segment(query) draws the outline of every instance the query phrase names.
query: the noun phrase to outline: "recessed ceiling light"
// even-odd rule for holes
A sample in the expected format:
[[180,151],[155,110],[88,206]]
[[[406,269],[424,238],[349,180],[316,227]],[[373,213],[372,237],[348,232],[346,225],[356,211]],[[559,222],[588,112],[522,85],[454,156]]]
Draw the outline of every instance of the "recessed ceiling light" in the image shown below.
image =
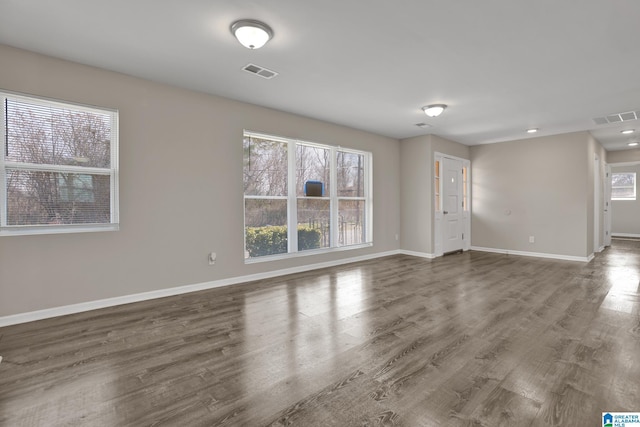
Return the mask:
[[266,24],[259,21],[248,19],[240,20],[233,23],[230,28],[232,33],[242,45],[250,49],[258,49],[268,42],[273,36],[273,30]]
[[640,144],[637,142],[632,142],[628,143],[628,146],[637,146]]
[[529,128],[531,129],[527,129],[526,132],[531,134],[534,133],[538,132],[538,128]]
[[440,115],[447,107],[447,105],[443,104],[434,104],[422,107],[422,109],[427,116],[432,117],[436,117]]
[[630,134],[634,132],[634,129],[625,129],[627,130],[622,130],[621,133],[624,134]]

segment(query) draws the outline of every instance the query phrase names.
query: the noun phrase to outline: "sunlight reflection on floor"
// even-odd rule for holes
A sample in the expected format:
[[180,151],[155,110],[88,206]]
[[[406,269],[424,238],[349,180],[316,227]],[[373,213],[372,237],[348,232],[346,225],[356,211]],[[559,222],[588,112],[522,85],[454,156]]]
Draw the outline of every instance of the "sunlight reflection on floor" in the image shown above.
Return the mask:
[[607,276],[612,286],[600,307],[630,314],[633,314],[636,305],[640,302],[639,287],[639,282],[640,278],[636,268],[612,268],[607,272]]

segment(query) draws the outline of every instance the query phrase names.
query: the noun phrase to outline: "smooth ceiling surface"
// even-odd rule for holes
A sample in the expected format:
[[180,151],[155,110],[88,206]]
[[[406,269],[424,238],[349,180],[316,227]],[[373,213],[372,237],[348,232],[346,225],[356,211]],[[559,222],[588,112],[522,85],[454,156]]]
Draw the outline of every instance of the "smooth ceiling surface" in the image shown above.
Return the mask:
[[[636,0],[458,0],[454,1],[430,0],[328,0],[316,3],[296,0],[247,1],[241,0],[190,0],[186,1],[118,0],[103,2],[80,0],[0,0],[0,43],[153,80],[303,115],[400,139],[430,133],[469,145],[527,138],[526,128],[540,128],[538,136],[588,130],[609,150],[626,149],[628,140],[640,138],[640,121],[596,126],[592,118],[628,111],[640,111],[640,2]],[[239,18],[261,19],[274,29],[275,36],[263,49],[252,51],[241,46],[229,32],[230,23]],[[250,62],[280,73],[269,81],[240,70]],[[445,103],[450,106],[439,118],[427,118],[420,107],[433,103]],[[621,137],[620,129],[636,128],[635,135]],[[426,129],[415,126],[422,121],[432,126]]]

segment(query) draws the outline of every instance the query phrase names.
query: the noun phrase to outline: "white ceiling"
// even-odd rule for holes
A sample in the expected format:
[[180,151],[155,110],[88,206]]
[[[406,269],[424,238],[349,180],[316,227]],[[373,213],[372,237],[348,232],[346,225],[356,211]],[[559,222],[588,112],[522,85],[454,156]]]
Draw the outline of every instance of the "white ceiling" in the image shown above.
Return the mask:
[[[75,0],[0,0],[0,43],[158,81],[349,126],[400,139],[430,133],[469,145],[527,138],[526,128],[541,128],[537,136],[588,130],[609,150],[626,149],[630,136],[620,134],[621,129],[636,128],[635,139],[640,138],[640,119],[619,124],[596,125],[593,118],[640,109],[640,1],[634,0],[329,0],[314,2],[295,0],[160,0],[121,0],[99,1]],[[264,48],[252,51],[241,46],[230,33],[229,24],[240,18],[260,19],[272,27],[276,35]],[[250,62],[281,73],[268,81],[240,70]],[[433,103],[445,103],[450,106],[439,118],[427,118],[420,107]],[[414,125],[422,121],[433,126],[425,130]]]

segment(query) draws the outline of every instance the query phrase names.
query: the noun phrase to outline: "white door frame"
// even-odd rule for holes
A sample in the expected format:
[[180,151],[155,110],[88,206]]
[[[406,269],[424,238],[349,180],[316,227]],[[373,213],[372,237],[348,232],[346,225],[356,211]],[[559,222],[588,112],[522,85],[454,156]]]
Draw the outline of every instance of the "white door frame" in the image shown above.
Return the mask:
[[599,157],[595,154],[594,161],[594,225],[593,248],[594,253],[602,251],[601,245],[600,234],[601,230],[600,225],[600,211],[603,206],[600,201],[601,196],[600,179],[600,166]]
[[611,199],[611,189],[612,185],[611,168],[611,164],[605,164],[605,171],[604,194],[604,246],[611,246],[611,228],[612,222]]
[[[630,162],[622,162],[607,164],[607,169],[609,173],[609,190],[611,185],[612,173],[611,168],[617,167],[632,166],[640,165],[640,161],[632,161]],[[615,214],[611,200],[611,191],[609,191],[609,215],[610,227],[609,225],[610,233],[610,237],[613,232],[612,227],[612,219]],[[617,233],[616,235],[620,237],[626,236],[631,237],[637,237],[637,234],[631,234]]]
[[[441,196],[443,188],[442,171],[443,158],[461,161],[463,166],[467,172],[467,180],[462,186],[466,185],[466,207],[463,211],[463,250],[466,251],[470,249],[471,237],[470,217],[471,215],[471,165],[470,160],[438,152],[434,152],[434,157],[432,167],[433,172],[432,179],[434,183],[432,187],[433,191],[433,227],[434,233],[432,239],[434,250],[434,256],[443,256],[443,235],[445,231],[443,225],[443,201],[440,200],[439,209],[436,202],[436,197]],[[440,178],[438,188],[436,188],[436,177],[435,179],[436,162],[439,162],[440,168]],[[463,193],[465,192],[464,186]]]

